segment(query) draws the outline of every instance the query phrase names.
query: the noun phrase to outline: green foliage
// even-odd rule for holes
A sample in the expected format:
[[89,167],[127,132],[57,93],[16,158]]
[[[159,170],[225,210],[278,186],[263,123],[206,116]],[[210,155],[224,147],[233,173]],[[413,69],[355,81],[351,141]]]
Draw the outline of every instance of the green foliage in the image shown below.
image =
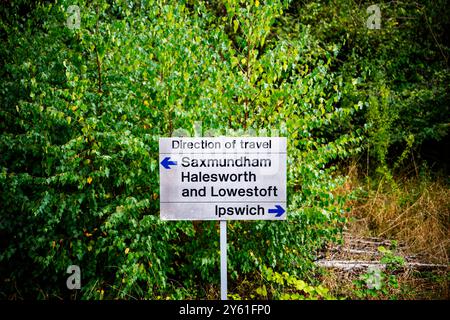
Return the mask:
[[[285,272],[278,273],[269,267],[263,266],[262,268],[260,281],[253,282],[255,283],[259,283],[259,286],[255,288],[250,288],[250,293],[245,296],[246,299],[262,299],[285,300],[328,300],[337,299],[329,293],[329,290],[321,285],[313,286],[298,278]],[[234,300],[240,300],[244,298],[238,294],[230,294],[230,298]]]
[[[385,19],[381,33],[354,25],[353,18],[362,9],[352,6],[353,1],[329,2],[250,1],[222,0],[210,2],[194,1],[77,1],[61,0],[32,4],[17,0],[0,7],[0,250],[1,296],[23,298],[80,297],[84,299],[137,298],[205,298],[205,285],[218,285],[218,231],[216,222],[163,222],[159,218],[158,138],[163,136],[224,134],[231,135],[279,135],[288,137],[288,222],[229,222],[229,269],[232,281],[239,281],[265,266],[281,271],[283,282],[287,282],[289,298],[326,298],[327,293],[317,287],[307,287],[294,291],[300,278],[312,283],[314,253],[328,241],[336,240],[345,221],[345,196],[335,191],[345,180],[334,171],[338,162],[362,151],[364,135],[368,136],[370,154],[384,167],[388,166],[391,147],[403,144],[398,159],[399,166],[421,142],[428,138],[439,139],[447,134],[446,120],[442,115],[448,114],[448,73],[439,57],[447,54],[449,48],[427,39],[422,47],[413,35],[425,25],[414,20],[405,22],[406,34],[395,28],[396,19]],[[79,264],[83,275],[80,295],[66,290],[66,267]],[[67,10],[73,4],[80,8],[80,28],[68,28],[67,21],[73,13]],[[432,10],[431,19],[440,11],[426,6],[413,11],[407,4],[395,3],[418,18]],[[438,40],[445,28],[432,20]],[[279,277],[274,273],[269,281],[273,286]],[[387,14],[395,14],[395,10],[386,5]],[[400,46],[400,60],[394,57]],[[202,122],[198,132],[195,122]]]
[[395,251],[397,244],[394,242],[389,250],[383,246],[379,246],[378,251],[383,254],[380,262],[385,265],[384,271],[377,268],[371,268],[364,274],[360,275],[359,279],[354,281],[355,288],[354,293],[358,299],[377,298],[388,298],[392,299],[395,298],[395,291],[399,290],[399,285],[396,273],[394,273],[404,266],[405,262],[403,257],[395,254]]
[[394,253],[396,248],[396,244],[394,242],[391,249],[388,249],[381,245],[378,249],[379,252],[383,254],[383,255],[380,261],[381,263],[385,264],[388,271],[393,272],[403,267],[405,263],[405,261],[403,257]]
[[329,294],[329,289],[325,288],[321,285],[316,286],[312,286],[294,276],[290,275],[286,272],[279,273],[274,271],[270,268],[263,268],[262,275],[263,275],[263,279],[267,281],[269,286],[269,292],[268,291],[265,284],[261,287],[257,288],[256,292],[259,298],[267,298],[269,293],[272,299],[289,300],[315,300],[319,299],[330,300],[335,298]]
[[394,289],[398,289],[399,286],[396,275],[387,275],[383,272],[376,273],[372,270],[361,275],[358,280],[354,281],[355,288],[354,291],[355,296],[359,299],[366,299],[375,298],[379,299],[386,298],[391,298],[395,296],[389,292]]
[[68,7],[73,2],[60,0],[55,3],[41,3],[29,8],[16,1],[2,9],[2,15],[10,18],[2,20],[0,128],[1,250],[2,295],[26,297],[65,297],[73,295],[65,288],[66,268],[74,263],[82,268],[82,299],[203,297],[204,285],[218,283],[218,232],[216,223],[204,222],[197,228],[190,222],[164,222],[159,219],[158,137],[178,134],[177,128],[193,135],[195,121],[202,121],[202,129],[231,134],[268,134],[278,132],[289,140],[288,154],[289,221],[285,223],[231,222],[229,229],[229,269],[233,280],[265,265],[306,277],[313,266],[314,253],[326,240],[335,239],[343,222],[344,197],[334,195],[333,191],[344,179],[331,177],[334,168],[330,163],[358,151],[360,131],[344,130],[332,136],[327,131],[353,115],[354,109],[338,107],[344,84],[333,76],[326,58],[331,53],[314,51],[315,41],[306,27],[295,40],[278,35],[273,25],[287,6],[277,0],[263,4],[228,1],[213,3],[153,2],[134,4],[130,1],[79,1],[81,20],[79,29],[67,27]]
[[388,180],[391,169],[399,169],[413,159],[414,154],[419,158],[421,145],[428,141],[441,141],[448,137],[448,128],[450,111],[448,90],[449,84],[448,59],[450,51],[447,34],[450,11],[445,1],[394,1],[377,2],[381,15],[381,28],[371,30],[365,26],[370,14],[365,10],[374,3],[349,0],[331,2],[327,1],[302,1],[293,3],[290,11],[293,19],[299,19],[302,24],[313,26],[322,46],[326,48],[335,46],[339,52],[331,64],[342,78],[344,82],[354,84],[352,90],[347,91],[343,101],[344,105],[358,104],[362,107],[351,121],[357,125],[367,124],[370,128],[367,132],[367,151],[374,168],[382,175],[387,175]]

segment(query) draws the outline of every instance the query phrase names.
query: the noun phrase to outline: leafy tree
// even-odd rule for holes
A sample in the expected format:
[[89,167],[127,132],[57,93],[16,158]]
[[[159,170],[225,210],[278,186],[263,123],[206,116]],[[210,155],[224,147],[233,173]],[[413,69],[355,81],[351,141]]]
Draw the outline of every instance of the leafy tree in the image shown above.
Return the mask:
[[[423,1],[419,2],[403,1],[384,1],[378,4],[381,15],[380,29],[367,29],[366,24],[371,12],[366,11],[373,2],[349,0],[342,1],[299,1],[291,4],[289,17],[314,28],[314,34],[320,41],[322,47],[339,46],[339,53],[332,63],[332,68],[343,77],[344,82],[355,84],[355,89],[345,92],[344,105],[358,103],[362,106],[358,116],[352,119],[356,125],[367,124],[370,128],[368,132],[367,151],[374,166],[381,174],[390,176],[392,169],[399,169],[423,156],[422,147],[431,141],[437,141],[436,147],[444,149],[448,146],[449,100],[448,88],[449,84],[448,59],[449,55],[448,32],[450,12],[445,1]],[[444,162],[448,160],[443,156],[439,160]]]
[[[445,137],[443,114],[448,114],[447,76],[440,56],[446,56],[447,48],[430,40],[423,46],[413,36],[422,24],[406,20],[403,33],[393,19],[384,20],[381,31],[359,28],[357,11],[364,21],[365,6],[355,8],[350,1],[335,2],[237,1],[227,0],[210,2],[184,1],[57,1],[29,5],[20,1],[10,2],[1,8],[0,157],[0,264],[2,297],[74,297],[65,287],[67,266],[80,265],[82,274],[81,298],[202,298],[207,284],[218,284],[218,232],[216,222],[164,222],[159,219],[158,137],[175,135],[180,128],[194,135],[194,123],[200,121],[205,134],[210,130],[226,134],[279,134],[288,137],[288,222],[230,222],[229,227],[229,270],[234,284],[266,267],[314,282],[312,270],[315,251],[327,241],[336,239],[344,220],[344,197],[335,191],[344,179],[335,174],[335,163],[361,150],[364,127],[368,122],[370,151],[382,166],[389,162],[390,148],[401,145],[400,160],[407,144],[413,149],[428,137]],[[423,18],[423,11],[414,11],[406,4],[397,2],[397,8],[382,5],[383,15],[393,14],[401,9]],[[72,5],[80,7],[80,28],[69,28],[67,20],[73,18]],[[443,26],[430,21],[440,27],[434,33],[443,36]]]

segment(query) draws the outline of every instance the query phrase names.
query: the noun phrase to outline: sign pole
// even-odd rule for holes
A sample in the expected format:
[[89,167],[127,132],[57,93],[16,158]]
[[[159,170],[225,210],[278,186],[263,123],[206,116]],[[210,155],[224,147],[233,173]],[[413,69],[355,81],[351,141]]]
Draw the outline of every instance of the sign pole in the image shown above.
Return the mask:
[[227,221],[225,220],[220,220],[220,261],[221,269],[220,267],[221,289],[221,300],[227,300]]

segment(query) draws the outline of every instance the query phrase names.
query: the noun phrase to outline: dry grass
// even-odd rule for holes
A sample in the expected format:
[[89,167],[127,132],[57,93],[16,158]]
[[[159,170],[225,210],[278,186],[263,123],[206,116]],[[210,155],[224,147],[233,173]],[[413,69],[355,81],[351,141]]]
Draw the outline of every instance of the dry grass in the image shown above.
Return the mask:
[[[395,186],[382,180],[378,184],[376,188],[367,192],[354,203],[350,215],[351,222],[348,226],[348,232],[355,236],[370,237],[380,237],[397,240],[404,245],[407,254],[416,255],[423,258],[428,262],[447,264],[450,245],[449,235],[450,219],[450,189],[443,179],[431,180],[425,178],[415,177],[398,179]],[[353,190],[360,188],[368,190],[366,186],[354,178],[358,175],[354,167],[348,171],[351,175],[349,181]]]
[[[406,256],[413,257],[415,261],[448,265],[450,242],[449,238],[450,216],[450,189],[448,183],[443,178],[433,179],[426,175],[411,177],[396,177],[389,182],[383,179],[375,184],[358,172],[356,165],[351,165],[346,169],[347,183],[337,192],[342,193],[355,192],[356,198],[350,204],[349,222],[346,228],[347,234],[357,238],[369,238],[373,237],[398,241],[401,246],[401,252]],[[448,269],[425,272],[418,272],[410,271],[398,274],[397,279],[400,285],[399,289],[390,292],[389,296],[377,298],[412,299],[449,299],[448,274]],[[323,277],[324,285],[330,288],[335,294],[351,297],[354,290],[353,280],[357,279],[359,275],[349,274],[335,270],[328,270],[327,274]]]
[[386,294],[379,292],[375,297],[367,296],[363,298],[357,296],[356,293],[358,289],[354,283],[355,280],[359,279],[359,274],[356,274],[329,269],[322,277],[321,280],[324,287],[328,288],[335,297],[349,299],[393,300],[447,300],[450,298],[448,285],[448,272],[442,270],[425,273],[418,273],[411,271],[397,274],[396,277],[399,285],[398,288],[389,287]]

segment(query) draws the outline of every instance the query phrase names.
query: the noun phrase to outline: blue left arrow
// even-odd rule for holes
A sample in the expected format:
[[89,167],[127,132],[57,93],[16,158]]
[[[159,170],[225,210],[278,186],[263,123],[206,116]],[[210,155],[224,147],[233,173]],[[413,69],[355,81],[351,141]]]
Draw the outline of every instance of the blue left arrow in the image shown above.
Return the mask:
[[161,162],[161,165],[166,169],[171,169],[170,165],[177,165],[177,162],[175,161],[170,161],[170,157],[168,157],[164,158]]
[[268,213],[275,214],[276,214],[275,217],[279,217],[283,215],[285,211],[280,205],[275,205],[276,209],[270,209],[269,208]]

